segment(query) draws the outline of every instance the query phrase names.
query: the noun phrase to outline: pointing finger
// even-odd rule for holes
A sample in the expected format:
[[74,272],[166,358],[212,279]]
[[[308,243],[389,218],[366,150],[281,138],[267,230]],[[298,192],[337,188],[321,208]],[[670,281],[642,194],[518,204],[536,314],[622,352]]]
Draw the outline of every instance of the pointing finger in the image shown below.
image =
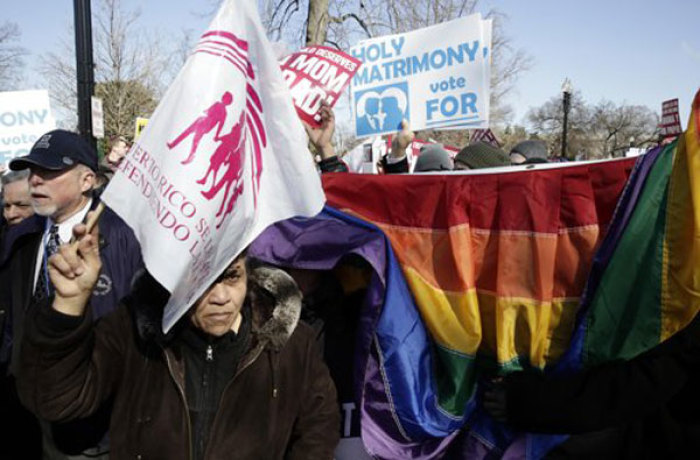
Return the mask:
[[99,256],[99,228],[96,224],[90,233],[85,235],[79,240],[78,247],[78,252],[87,265],[94,267],[100,266],[101,262]]

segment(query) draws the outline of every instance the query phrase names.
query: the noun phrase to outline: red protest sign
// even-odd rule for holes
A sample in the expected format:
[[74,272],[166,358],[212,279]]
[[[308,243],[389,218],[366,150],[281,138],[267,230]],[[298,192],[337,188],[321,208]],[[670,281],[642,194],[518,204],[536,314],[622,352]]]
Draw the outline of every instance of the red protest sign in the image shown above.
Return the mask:
[[493,146],[493,147],[500,148],[501,146],[499,141],[493,132],[489,129],[475,129],[470,139],[470,143],[484,142]]
[[659,125],[660,133],[663,138],[672,138],[681,134],[682,129],[678,107],[678,99],[673,99],[662,102],[662,118]]
[[284,78],[290,86],[296,109],[301,119],[314,127],[319,127],[321,118],[317,114],[322,100],[326,100],[333,107],[343,90],[347,87],[351,79],[361,65],[361,61],[340,51],[322,46],[310,46],[283,58],[281,62],[281,67]]

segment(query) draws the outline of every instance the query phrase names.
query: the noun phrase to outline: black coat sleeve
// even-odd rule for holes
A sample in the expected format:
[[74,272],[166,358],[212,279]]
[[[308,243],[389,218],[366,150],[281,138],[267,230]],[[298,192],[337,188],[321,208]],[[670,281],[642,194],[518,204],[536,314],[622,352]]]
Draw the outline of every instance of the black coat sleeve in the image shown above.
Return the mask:
[[89,416],[97,411],[105,400],[113,394],[122,373],[125,344],[130,334],[131,326],[127,308],[121,307],[93,325],[89,305],[82,317],[72,317],[55,311],[47,304],[33,306],[27,317],[17,380],[19,395],[24,405],[36,414],[49,421],[67,421]]
[[385,154],[381,159],[382,166],[385,174],[394,174],[409,173],[409,165],[407,156],[404,156],[402,160],[394,163],[390,163],[387,161],[387,157]]
[[306,345],[304,378],[306,382],[306,392],[299,396],[302,402],[301,409],[295,422],[285,458],[289,460],[314,459],[332,459],[335,448],[339,441],[340,415],[335,386],[309,329],[305,334]]
[[333,172],[348,172],[349,170],[348,166],[335,155],[325,159],[323,159],[318,163],[322,173]]

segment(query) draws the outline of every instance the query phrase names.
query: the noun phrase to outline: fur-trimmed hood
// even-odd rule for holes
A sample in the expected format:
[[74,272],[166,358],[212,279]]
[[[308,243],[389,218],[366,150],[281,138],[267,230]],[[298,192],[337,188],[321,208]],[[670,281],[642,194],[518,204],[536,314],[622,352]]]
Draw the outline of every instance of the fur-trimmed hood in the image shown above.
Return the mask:
[[[283,347],[296,328],[300,317],[302,295],[292,277],[282,270],[267,266],[259,266],[248,271],[248,290],[246,301],[250,303],[252,314],[252,333],[256,346],[269,347],[277,352]],[[166,348],[175,339],[187,320],[186,315],[165,335],[161,327],[164,307],[169,299],[169,293],[144,269],[135,278],[131,294],[123,300],[130,310],[134,321],[138,337],[146,344],[156,344]]]

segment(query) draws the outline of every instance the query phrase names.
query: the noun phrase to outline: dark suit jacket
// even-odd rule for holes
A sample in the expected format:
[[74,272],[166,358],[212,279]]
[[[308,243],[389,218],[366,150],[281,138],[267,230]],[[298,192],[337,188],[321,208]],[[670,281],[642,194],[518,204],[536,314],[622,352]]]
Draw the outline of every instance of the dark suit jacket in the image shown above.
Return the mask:
[[[11,353],[11,373],[18,356],[25,318],[25,314],[30,305],[33,295],[37,253],[41,242],[46,223],[45,217],[35,215],[14,226],[7,232],[0,256],[0,305],[4,305],[8,317],[2,339],[3,346],[0,355],[7,357]],[[112,311],[119,305],[119,301],[129,293],[133,276],[143,265],[140,248],[131,229],[112,210],[106,209],[99,222],[100,238],[100,255],[103,265],[100,277],[90,300],[93,318],[97,319]]]

